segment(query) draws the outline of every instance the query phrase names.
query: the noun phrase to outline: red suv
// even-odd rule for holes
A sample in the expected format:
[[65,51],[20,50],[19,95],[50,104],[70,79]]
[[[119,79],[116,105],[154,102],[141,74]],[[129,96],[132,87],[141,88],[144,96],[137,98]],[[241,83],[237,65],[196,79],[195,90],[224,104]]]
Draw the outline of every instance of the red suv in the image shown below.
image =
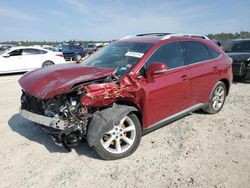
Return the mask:
[[110,44],[89,57],[79,64],[66,64],[35,70],[24,75],[19,81],[23,91],[21,99],[21,108],[20,112],[22,116],[40,125],[52,136],[54,141],[61,144],[68,149],[84,140],[104,159],[117,159],[130,155],[137,149],[142,135],[199,109],[212,114],[219,112],[222,108],[232,82],[231,60],[214,42],[205,37],[197,35],[182,35],[163,33],[152,33],[126,37]]

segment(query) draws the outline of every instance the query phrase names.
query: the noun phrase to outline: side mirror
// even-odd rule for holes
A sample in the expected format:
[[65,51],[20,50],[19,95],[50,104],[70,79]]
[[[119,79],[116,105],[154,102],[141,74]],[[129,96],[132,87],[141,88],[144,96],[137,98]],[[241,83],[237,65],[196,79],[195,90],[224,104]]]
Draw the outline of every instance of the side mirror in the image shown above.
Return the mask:
[[161,62],[154,62],[147,68],[146,73],[146,79],[151,82],[154,81],[154,77],[153,76],[157,74],[161,74],[167,71],[167,67],[166,64],[165,64]]
[[10,57],[10,54],[5,54],[2,56],[6,58]]
[[159,62],[153,62],[148,68],[146,71],[147,78],[148,76],[151,77],[156,74],[160,74],[165,72],[167,71],[167,67],[166,64]]

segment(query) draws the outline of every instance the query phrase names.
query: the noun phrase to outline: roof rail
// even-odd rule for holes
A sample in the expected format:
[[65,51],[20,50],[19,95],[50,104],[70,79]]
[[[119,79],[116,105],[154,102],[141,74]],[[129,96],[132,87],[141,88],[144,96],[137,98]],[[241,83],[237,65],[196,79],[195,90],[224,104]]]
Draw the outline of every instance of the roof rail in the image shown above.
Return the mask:
[[209,40],[210,40],[207,36],[198,34],[170,34],[168,35],[167,35],[161,38],[161,40],[170,39],[168,38],[177,37],[195,37],[204,39]]
[[119,40],[123,40],[133,38],[137,36],[138,35],[128,35],[124,37]]
[[145,33],[143,34],[138,34],[135,36],[145,36],[150,35],[163,36],[168,35],[173,33]]
[[128,39],[136,37],[139,37],[152,35],[159,36],[163,36],[171,34],[172,33],[144,33],[144,34],[130,35],[124,37],[119,40],[121,40]]
[[156,36],[161,36],[163,37],[159,40],[163,40],[168,39],[174,37],[195,37],[204,39],[209,40],[210,40],[207,36],[198,34],[186,34],[170,33],[145,33],[145,34],[129,35],[122,38],[120,40],[128,39],[138,37],[153,35]]

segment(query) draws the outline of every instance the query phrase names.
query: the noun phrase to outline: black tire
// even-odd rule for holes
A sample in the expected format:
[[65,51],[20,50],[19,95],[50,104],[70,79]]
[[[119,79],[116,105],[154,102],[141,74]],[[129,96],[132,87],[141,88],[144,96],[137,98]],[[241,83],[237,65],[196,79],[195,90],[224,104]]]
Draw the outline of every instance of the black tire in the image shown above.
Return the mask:
[[[140,122],[135,114],[132,113],[126,116],[127,117],[134,123],[135,131],[135,137],[133,142],[126,151],[116,154],[118,153],[113,153],[104,148],[103,144],[102,143],[103,140],[107,134],[102,135],[101,138],[97,139],[99,140],[95,146],[93,148],[94,150],[102,159],[107,160],[114,160],[118,159],[123,158],[132,154],[137,148],[140,142],[141,138],[141,126]],[[121,137],[121,140],[119,140],[119,145],[123,145],[120,143],[125,142],[123,143],[127,144]],[[116,145],[117,140],[113,140],[114,144],[113,145]],[[114,126],[114,130],[116,128],[115,124]],[[112,143],[108,145],[111,146],[112,146]],[[121,147],[125,148],[126,148],[126,144],[125,147],[123,146]],[[107,147],[110,149],[113,149],[109,147]],[[115,147],[117,146],[113,146]],[[116,150],[115,148],[114,150]]]
[[78,53],[75,57],[76,62],[77,61],[80,61],[82,58],[83,57],[79,54]]
[[47,67],[55,64],[53,63],[55,62],[49,61],[45,61],[44,63],[43,61],[42,67]]
[[[223,82],[219,81],[214,87],[212,92],[210,96],[208,105],[205,108],[201,109],[205,112],[210,113],[208,114],[213,114],[217,113],[221,110],[224,105],[225,100],[227,95],[227,92],[225,84]],[[217,92],[221,92],[221,96],[217,94],[219,93]]]

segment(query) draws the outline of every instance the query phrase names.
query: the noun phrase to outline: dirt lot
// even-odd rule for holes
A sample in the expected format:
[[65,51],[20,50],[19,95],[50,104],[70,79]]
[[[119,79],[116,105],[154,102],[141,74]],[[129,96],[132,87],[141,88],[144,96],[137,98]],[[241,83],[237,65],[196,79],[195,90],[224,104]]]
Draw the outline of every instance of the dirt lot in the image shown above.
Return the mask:
[[219,114],[211,115],[197,112],[149,134],[143,137],[140,146],[133,155],[124,159],[113,161],[102,161],[84,143],[69,153],[65,149],[54,145],[49,136],[31,123],[18,115],[20,88],[16,80],[22,75],[0,76],[0,137],[1,141],[0,150],[0,187],[64,187],[68,186],[87,187],[205,187],[249,187],[250,181],[250,84],[243,83],[233,84],[230,94],[223,109]]

